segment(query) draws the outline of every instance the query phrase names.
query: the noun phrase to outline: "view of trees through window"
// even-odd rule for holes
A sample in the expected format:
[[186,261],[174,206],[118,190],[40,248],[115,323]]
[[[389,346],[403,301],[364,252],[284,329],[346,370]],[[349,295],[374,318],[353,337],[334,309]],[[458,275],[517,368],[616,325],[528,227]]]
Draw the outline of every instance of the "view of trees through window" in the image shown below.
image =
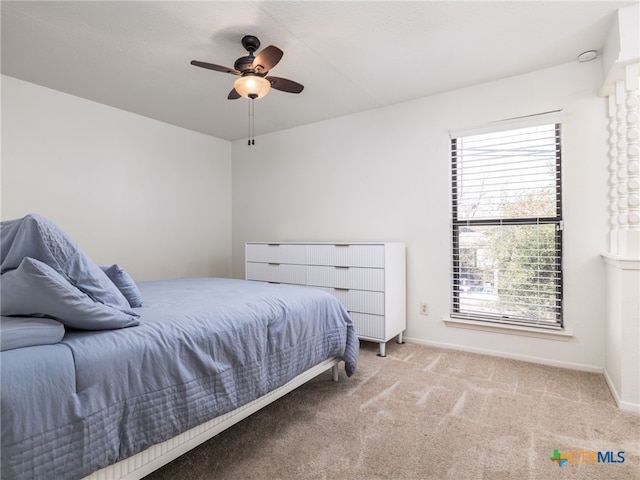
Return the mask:
[[452,139],[452,198],[453,296],[452,315],[505,322],[532,324],[557,327],[561,325],[562,276],[561,271],[561,239],[562,231],[560,193],[560,132],[558,123]]

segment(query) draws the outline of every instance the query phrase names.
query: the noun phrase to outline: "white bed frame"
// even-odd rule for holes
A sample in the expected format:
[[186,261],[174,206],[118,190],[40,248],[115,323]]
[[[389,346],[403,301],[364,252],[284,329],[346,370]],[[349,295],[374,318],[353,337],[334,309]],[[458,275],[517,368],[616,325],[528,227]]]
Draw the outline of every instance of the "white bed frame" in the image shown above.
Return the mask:
[[133,456],[97,471],[83,480],[138,480],[174,460],[183,454],[206,441],[271,403],[327,370],[331,367],[333,380],[338,382],[338,359],[334,358],[324,361],[297,376],[281,387],[259,398],[232,411],[208,421],[164,442],[153,446]]

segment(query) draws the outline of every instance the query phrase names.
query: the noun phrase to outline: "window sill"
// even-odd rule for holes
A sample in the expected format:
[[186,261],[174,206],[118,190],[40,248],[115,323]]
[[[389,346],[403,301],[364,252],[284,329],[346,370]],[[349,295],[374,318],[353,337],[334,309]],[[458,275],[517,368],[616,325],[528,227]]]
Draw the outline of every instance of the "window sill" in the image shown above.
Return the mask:
[[507,334],[549,339],[559,341],[567,341],[573,337],[573,334],[564,330],[558,330],[535,328],[523,326],[501,324],[455,318],[445,317],[443,320],[447,326],[452,327]]

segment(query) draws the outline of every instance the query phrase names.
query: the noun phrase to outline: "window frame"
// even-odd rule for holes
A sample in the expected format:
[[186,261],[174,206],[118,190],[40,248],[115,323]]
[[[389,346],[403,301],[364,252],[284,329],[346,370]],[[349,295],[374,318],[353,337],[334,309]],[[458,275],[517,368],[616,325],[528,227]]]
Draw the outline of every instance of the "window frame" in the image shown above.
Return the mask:
[[[523,117],[524,121],[504,121],[490,126],[464,130],[457,133],[451,132],[451,277],[451,300],[450,317],[460,319],[557,330],[564,328],[563,291],[564,287],[563,270],[563,211],[562,188],[562,146],[561,123],[558,112],[548,112],[553,115],[543,114]],[[554,242],[556,255],[555,270],[555,321],[529,318],[502,316],[498,311],[482,313],[475,312],[469,313],[461,312],[460,296],[462,291],[461,284],[462,269],[460,259],[461,250],[460,243],[461,229],[465,227],[482,226],[535,225],[548,225],[555,224]],[[459,185],[458,172],[458,139],[484,133],[500,133],[531,126],[541,126],[554,124],[555,132],[556,155],[555,166],[555,216],[494,218],[486,219],[466,219],[462,220],[458,218]]]

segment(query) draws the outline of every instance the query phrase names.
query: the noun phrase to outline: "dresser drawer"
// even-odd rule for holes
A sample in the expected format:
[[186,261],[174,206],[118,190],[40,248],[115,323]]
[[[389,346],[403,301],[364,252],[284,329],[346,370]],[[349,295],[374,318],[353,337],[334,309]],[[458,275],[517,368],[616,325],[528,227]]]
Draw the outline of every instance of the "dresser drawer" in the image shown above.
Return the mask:
[[306,254],[308,246],[300,244],[268,244],[247,244],[245,253],[247,262],[281,263],[295,264],[307,264]]
[[385,317],[383,316],[352,312],[350,316],[354,324],[354,328],[358,335],[362,337],[366,337],[370,339],[385,341]]
[[335,296],[342,304],[349,313],[355,312],[384,315],[384,292],[376,291],[359,290],[351,289],[329,288],[318,288]]
[[318,244],[309,246],[307,260],[310,265],[344,266],[361,267],[383,268],[385,260],[384,249],[384,245],[342,244]]
[[380,343],[380,355],[385,356],[385,343],[395,336],[402,342],[402,333],[406,327],[406,288],[405,245],[400,242],[363,242],[293,242],[249,242],[245,243],[246,265],[246,279],[300,285],[323,290],[337,298],[348,312],[353,321],[355,332],[362,340],[374,341]]
[[246,276],[247,280],[253,280],[282,283],[306,285],[307,269],[306,265],[297,265],[270,263],[265,263],[247,262],[246,267]]
[[307,281],[310,286],[344,288],[351,289],[368,290],[384,292],[384,269],[374,268],[344,267],[322,266],[308,266]]

